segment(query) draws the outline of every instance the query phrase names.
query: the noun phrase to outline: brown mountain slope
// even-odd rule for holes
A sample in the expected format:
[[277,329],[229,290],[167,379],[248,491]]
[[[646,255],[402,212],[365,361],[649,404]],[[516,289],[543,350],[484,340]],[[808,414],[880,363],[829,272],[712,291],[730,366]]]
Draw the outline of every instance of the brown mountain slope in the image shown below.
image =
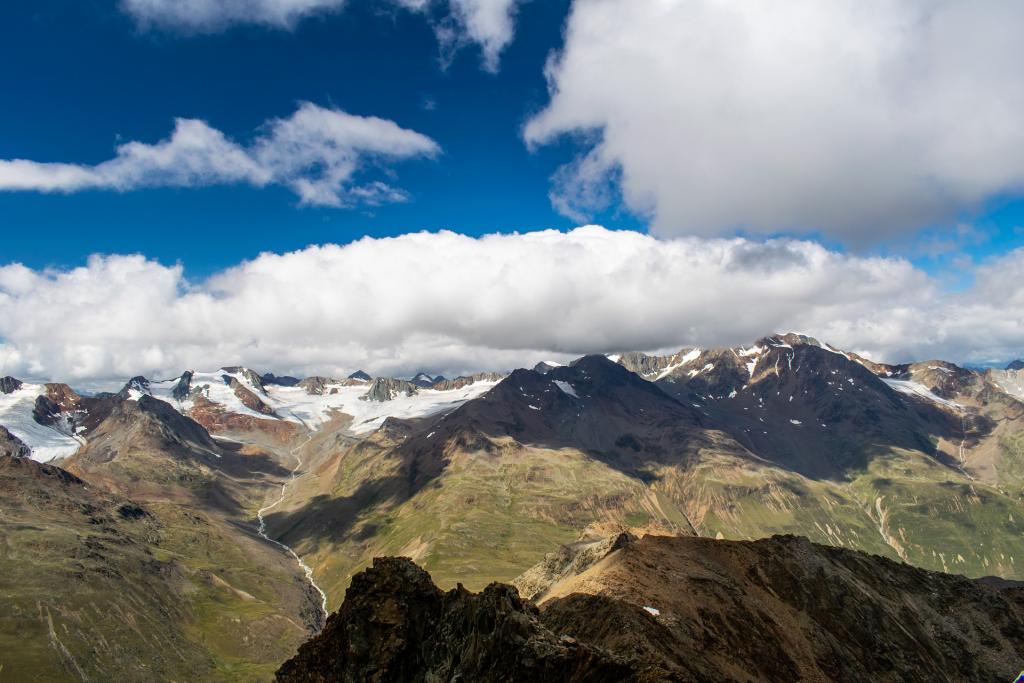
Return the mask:
[[651,681],[825,681],[848,680],[905,681],[1010,681],[1024,665],[1024,592],[1019,588],[999,589],[961,577],[925,571],[862,553],[817,545],[796,537],[779,537],[753,542],[651,536],[623,544],[583,572],[557,582],[538,613],[510,588],[496,583],[477,596],[458,588],[443,594],[408,560],[387,557],[355,578],[340,611],[332,615],[324,632],[302,647],[278,672],[278,681],[427,681],[431,680],[540,681],[638,680]]
[[0,457],[0,605],[0,670],[6,681],[59,681],[114,677],[131,682],[153,677],[168,678],[211,671],[210,655],[190,642],[185,627],[189,606],[181,599],[196,585],[179,564],[158,558],[148,540],[159,534],[162,526],[148,510],[126,500],[107,495],[60,468],[23,458]]
[[266,680],[279,660],[321,624],[319,599],[290,555],[257,536],[253,516],[271,490],[277,491],[289,473],[258,449],[214,441],[202,426],[158,400],[144,395],[138,400],[115,400],[108,416],[89,433],[89,443],[65,463],[74,473],[24,459],[9,459],[0,477],[0,602],[10,609],[9,618],[0,617],[0,671],[16,680]]

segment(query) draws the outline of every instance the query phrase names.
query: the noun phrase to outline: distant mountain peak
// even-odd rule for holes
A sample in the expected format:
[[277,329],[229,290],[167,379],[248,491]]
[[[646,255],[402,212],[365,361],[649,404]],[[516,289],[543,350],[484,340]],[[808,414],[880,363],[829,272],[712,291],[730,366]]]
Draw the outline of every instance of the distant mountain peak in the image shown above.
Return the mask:
[[301,380],[299,378],[291,376],[279,376],[272,373],[266,373],[261,378],[263,385],[275,385],[289,387],[297,386]]
[[563,367],[563,364],[550,361],[541,361],[534,366],[533,371],[538,372],[544,374],[554,369],[559,367]]
[[373,380],[372,376],[366,372],[362,370],[357,370],[348,376],[348,379],[353,380],[360,380],[369,382]]
[[410,382],[422,388],[428,388],[436,382],[435,378],[424,372],[420,372],[411,379]]
[[19,389],[23,386],[23,382],[11,376],[6,376],[1,378],[0,379],[0,393],[5,394],[10,394]]
[[1024,370],[1024,360],[1019,359],[1013,361],[1007,365],[1006,370],[1015,371]]

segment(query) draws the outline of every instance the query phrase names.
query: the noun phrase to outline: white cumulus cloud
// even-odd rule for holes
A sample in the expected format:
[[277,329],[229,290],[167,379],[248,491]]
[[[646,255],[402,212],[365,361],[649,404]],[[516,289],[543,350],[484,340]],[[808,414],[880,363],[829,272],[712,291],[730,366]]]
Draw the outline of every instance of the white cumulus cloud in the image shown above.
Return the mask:
[[948,221],[976,209],[992,196],[1024,192],[1024,46],[1019,29],[1024,23],[1024,3],[1007,0],[791,0],[782,3],[742,0],[574,0],[562,47],[547,66],[551,102],[525,128],[526,141],[537,146],[567,134],[585,139],[583,155],[553,178],[554,205],[569,215],[587,215],[607,204],[615,190],[635,212],[651,217],[656,234],[721,234],[818,230],[853,244]]
[[237,143],[201,120],[177,119],[171,137],[155,144],[128,142],[117,147],[115,158],[95,165],[40,162],[25,160],[0,160],[0,191],[73,192],[90,189],[125,191],[148,187],[190,187],[244,183],[259,187],[276,184],[291,188],[304,204],[335,207],[403,200],[405,193],[378,180],[362,182],[357,177],[369,161],[390,161],[435,155],[441,150],[432,139],[381,118],[356,116],[337,110],[325,108],[306,102],[289,118],[271,120],[262,126],[262,133],[246,147]]
[[810,241],[697,238],[663,239],[591,226],[564,233],[493,234],[475,238],[449,232],[408,234],[386,239],[365,238],[350,244],[314,246],[290,253],[267,253],[199,281],[188,280],[181,266],[167,266],[138,255],[96,255],[79,268],[34,270],[17,264],[0,267],[0,374],[85,383],[119,382],[132,375],[172,376],[187,368],[209,369],[239,363],[264,371],[335,375],[363,368],[378,374],[451,373],[525,366],[545,358],[561,360],[586,353],[748,343],[767,333],[796,329],[843,347],[893,361],[937,357],[963,362],[1014,358],[1024,346],[1024,249],[979,265],[972,289],[946,294],[937,282],[905,260],[842,254]]
[[[159,26],[194,32],[213,32],[237,24],[259,24],[288,30],[307,17],[342,10],[347,0],[121,0],[121,7],[144,26]],[[457,48],[466,42],[478,44],[481,50],[484,66],[492,71],[497,69],[501,52],[513,40],[515,13],[522,0],[388,0],[388,4],[394,4],[429,16],[437,6],[446,10],[447,18],[436,25],[437,35],[447,49]]]

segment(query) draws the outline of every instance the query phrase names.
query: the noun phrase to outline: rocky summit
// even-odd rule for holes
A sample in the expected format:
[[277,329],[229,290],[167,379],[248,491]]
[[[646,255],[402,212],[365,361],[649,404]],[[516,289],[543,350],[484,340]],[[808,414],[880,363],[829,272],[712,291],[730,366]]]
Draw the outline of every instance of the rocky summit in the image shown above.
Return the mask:
[[329,618],[326,627],[276,673],[280,683],[332,681],[796,681],[986,681],[1011,680],[1024,665],[1024,590],[1017,584],[995,587],[985,582],[920,570],[867,554],[821,546],[796,537],[779,537],[753,542],[732,542],[695,538],[617,535],[604,545],[602,554],[555,578],[539,606],[524,600],[513,586],[495,583],[474,595],[460,586],[443,593],[412,560],[382,557],[354,578],[340,610]]

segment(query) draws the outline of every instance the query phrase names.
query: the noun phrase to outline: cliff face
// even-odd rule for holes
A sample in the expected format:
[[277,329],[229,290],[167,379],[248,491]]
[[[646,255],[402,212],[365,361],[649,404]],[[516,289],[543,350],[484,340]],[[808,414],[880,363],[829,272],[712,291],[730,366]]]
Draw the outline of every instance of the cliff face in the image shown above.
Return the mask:
[[995,586],[957,576],[925,571],[875,556],[817,545],[797,537],[777,537],[757,542],[732,542],[690,537],[634,537],[620,535],[592,562],[561,565],[539,608],[521,599],[513,587],[494,583],[477,595],[458,588],[444,594],[409,559],[383,558],[353,580],[341,610],[329,619],[326,628],[278,671],[278,681],[588,681],[592,680],[689,681],[807,680],[954,681],[1011,680],[1024,666],[1024,590],[1015,584]]

